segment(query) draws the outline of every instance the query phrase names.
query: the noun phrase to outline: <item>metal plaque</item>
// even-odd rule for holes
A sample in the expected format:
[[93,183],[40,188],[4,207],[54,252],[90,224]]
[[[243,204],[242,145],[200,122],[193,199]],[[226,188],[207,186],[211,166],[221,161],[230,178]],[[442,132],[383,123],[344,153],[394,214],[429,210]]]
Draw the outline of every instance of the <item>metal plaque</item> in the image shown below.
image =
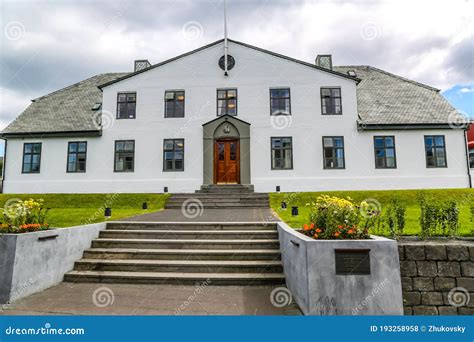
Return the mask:
[[370,275],[370,249],[335,249],[335,267],[336,275]]

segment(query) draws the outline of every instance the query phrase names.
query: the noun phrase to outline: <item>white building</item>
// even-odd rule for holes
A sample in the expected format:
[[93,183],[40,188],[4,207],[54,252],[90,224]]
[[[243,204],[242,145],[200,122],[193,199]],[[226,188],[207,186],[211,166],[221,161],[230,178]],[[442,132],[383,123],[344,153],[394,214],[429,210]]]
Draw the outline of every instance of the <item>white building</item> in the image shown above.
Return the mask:
[[229,39],[229,75],[223,75],[223,39],[201,48],[154,65],[142,60],[135,63],[136,71],[128,74],[104,74],[95,76],[37,99],[3,131],[2,138],[6,140],[4,193],[46,193],[163,192],[165,187],[171,192],[193,192],[203,184],[230,183],[253,184],[257,192],[272,192],[280,185],[281,191],[441,188],[471,187],[466,148],[465,127],[457,113],[434,88],[367,66],[333,67],[330,55],[318,56],[314,65]]

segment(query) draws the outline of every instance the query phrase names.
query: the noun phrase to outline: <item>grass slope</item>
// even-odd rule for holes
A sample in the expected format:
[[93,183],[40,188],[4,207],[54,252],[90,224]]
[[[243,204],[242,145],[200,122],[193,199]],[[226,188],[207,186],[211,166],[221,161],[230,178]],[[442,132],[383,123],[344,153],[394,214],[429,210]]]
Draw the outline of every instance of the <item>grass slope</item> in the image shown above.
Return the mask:
[[[160,210],[164,208],[165,201],[170,195],[158,194],[30,194],[0,194],[0,208],[4,207],[6,201],[13,199],[27,200],[31,198],[36,199],[43,199],[45,208],[50,208],[47,221],[51,227],[67,227],[104,221],[104,208],[108,207],[112,208],[112,219],[115,220]],[[148,202],[148,207],[147,211],[142,209],[142,202]]]
[[[469,201],[474,201],[474,189],[437,189],[435,190],[397,190],[375,191],[343,191],[321,192],[283,193],[274,193],[270,194],[270,204],[272,208],[280,217],[284,221],[292,227],[297,228],[302,227],[303,223],[308,223],[309,214],[309,210],[305,205],[323,194],[345,198],[349,197],[358,202],[363,200],[374,199],[380,202],[382,211],[392,198],[397,198],[407,205],[406,218],[405,235],[417,235],[420,231],[420,226],[419,222],[420,214],[420,207],[417,199],[417,195],[422,192],[443,200],[451,198],[457,200],[460,206],[460,220],[459,235],[464,236],[474,235],[474,224],[470,218]],[[299,206],[299,216],[291,216],[291,206]],[[281,201],[287,202],[288,210],[281,210]]]

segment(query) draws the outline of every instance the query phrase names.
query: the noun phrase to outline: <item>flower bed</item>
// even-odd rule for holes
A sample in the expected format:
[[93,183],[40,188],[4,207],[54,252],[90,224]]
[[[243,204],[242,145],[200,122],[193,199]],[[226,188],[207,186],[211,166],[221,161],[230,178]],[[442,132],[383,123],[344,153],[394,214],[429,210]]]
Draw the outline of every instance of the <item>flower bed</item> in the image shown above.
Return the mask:
[[380,220],[380,212],[370,206],[366,201],[356,204],[349,198],[345,199],[324,195],[318,197],[316,202],[306,204],[310,207],[310,223],[304,225],[303,230],[304,234],[315,239],[370,239],[368,231]]
[[13,199],[6,202],[3,210],[3,221],[0,226],[0,233],[6,233],[15,234],[39,231],[49,229],[49,225],[46,221],[48,210],[44,208],[44,201],[41,199],[35,200],[31,199],[24,201]]

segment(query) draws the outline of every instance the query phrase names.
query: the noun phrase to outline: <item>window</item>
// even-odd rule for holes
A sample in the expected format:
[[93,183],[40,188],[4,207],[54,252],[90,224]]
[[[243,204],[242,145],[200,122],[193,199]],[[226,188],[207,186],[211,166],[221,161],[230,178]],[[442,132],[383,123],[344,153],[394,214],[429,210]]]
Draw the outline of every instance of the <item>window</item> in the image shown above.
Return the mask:
[[374,136],[375,165],[376,168],[396,168],[395,140],[394,136]]
[[237,89],[217,89],[217,115],[237,115]]
[[117,98],[117,119],[135,119],[136,115],[136,93],[118,93]]
[[23,158],[22,173],[40,173],[40,168],[41,154],[42,144],[40,143],[25,143],[23,151]]
[[292,162],[292,137],[275,137],[271,139],[271,149],[272,169],[276,170],[293,169]]
[[134,154],[135,140],[119,140],[115,142],[115,161],[114,172],[134,172]]
[[291,115],[290,102],[290,88],[284,89],[270,89],[270,97],[271,115]]
[[321,88],[321,97],[322,115],[337,115],[342,114],[341,97],[341,88]]
[[185,96],[185,91],[165,91],[165,118],[181,118],[185,116],[184,112]]
[[469,160],[470,168],[474,168],[474,148],[470,148],[469,151]]
[[184,139],[164,139],[163,158],[163,171],[184,171]]
[[446,156],[445,141],[445,137],[441,135],[434,136],[424,136],[425,144],[426,162],[427,168],[442,167],[447,167]]
[[69,142],[68,147],[67,168],[67,172],[86,172],[86,162],[87,146],[87,142]]
[[344,140],[342,136],[338,137],[323,137],[323,149],[324,165],[324,169],[341,169],[345,168],[344,151]]

